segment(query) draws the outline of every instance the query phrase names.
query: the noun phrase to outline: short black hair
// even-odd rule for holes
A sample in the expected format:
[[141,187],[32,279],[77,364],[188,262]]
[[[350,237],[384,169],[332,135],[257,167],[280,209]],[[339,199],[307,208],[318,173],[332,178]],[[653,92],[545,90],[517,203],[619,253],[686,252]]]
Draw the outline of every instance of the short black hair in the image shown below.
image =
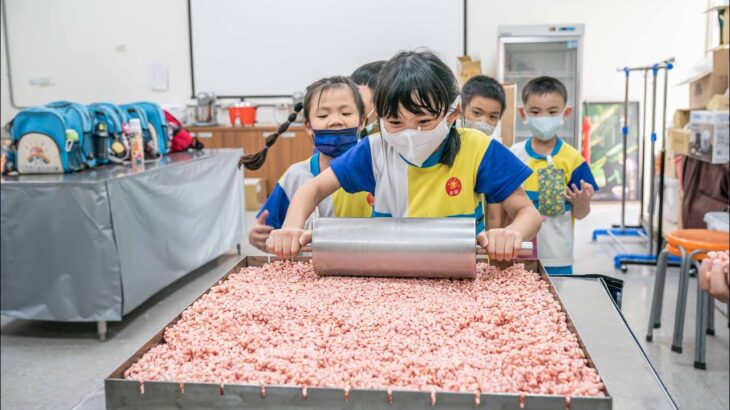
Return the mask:
[[[459,95],[459,89],[457,81],[451,69],[432,52],[428,51],[404,51],[398,53],[386,63],[381,72],[373,97],[375,109],[380,118],[387,118],[398,117],[401,107],[409,112],[423,114],[427,112],[437,117],[447,114],[451,105]],[[460,137],[456,129],[452,127],[448,135],[439,163],[451,166],[460,149]]]
[[370,62],[359,67],[354,71],[350,77],[356,85],[364,85],[368,87],[373,91],[376,87],[378,76],[387,62],[381,59],[380,61]]
[[364,117],[364,104],[358,88],[353,81],[346,77],[342,76],[336,76],[321,79],[308,86],[302,103],[297,103],[294,108],[294,112],[290,114],[286,121],[278,126],[277,131],[266,137],[264,148],[258,152],[253,154],[247,154],[241,157],[239,161],[238,167],[244,166],[250,170],[258,170],[265,162],[268,149],[274,145],[280,135],[287,131],[291,123],[295,121],[299,112],[303,110],[303,115],[306,121],[309,122],[309,111],[312,106],[314,97],[317,96],[317,105],[319,104],[319,100],[324,92],[331,89],[342,87],[350,90],[354,98],[360,119]]
[[524,105],[530,95],[542,95],[555,93],[561,96],[564,102],[567,103],[567,90],[563,83],[554,77],[546,76],[540,76],[529,81],[522,90],[522,101]]
[[497,101],[500,105],[502,114],[504,113],[506,106],[506,98],[503,86],[494,79],[485,75],[479,75],[470,79],[463,85],[461,94],[462,96],[462,104],[465,106],[469,105],[471,99],[475,96],[479,96]]

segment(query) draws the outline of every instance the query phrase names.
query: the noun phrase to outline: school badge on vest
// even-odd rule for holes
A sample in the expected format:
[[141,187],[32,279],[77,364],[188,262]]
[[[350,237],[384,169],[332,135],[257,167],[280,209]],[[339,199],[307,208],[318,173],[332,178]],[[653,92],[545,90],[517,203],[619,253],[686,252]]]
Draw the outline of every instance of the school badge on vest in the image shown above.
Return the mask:
[[454,177],[451,177],[451,178],[447,180],[445,188],[448,195],[450,196],[454,196],[458,195],[461,191],[462,190],[462,186],[461,182],[458,178]]

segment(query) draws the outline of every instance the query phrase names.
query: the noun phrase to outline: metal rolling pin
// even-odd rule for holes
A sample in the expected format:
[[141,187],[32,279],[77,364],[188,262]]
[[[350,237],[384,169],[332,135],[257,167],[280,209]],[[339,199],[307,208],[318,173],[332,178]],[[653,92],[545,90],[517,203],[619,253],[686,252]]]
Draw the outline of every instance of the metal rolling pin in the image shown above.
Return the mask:
[[[302,252],[311,252],[314,270],[320,275],[363,276],[429,278],[472,279],[476,277],[476,254],[484,254],[485,250],[475,244],[475,222],[473,218],[317,218],[314,223],[311,246],[303,248]],[[522,250],[532,255],[532,242],[523,242]]]

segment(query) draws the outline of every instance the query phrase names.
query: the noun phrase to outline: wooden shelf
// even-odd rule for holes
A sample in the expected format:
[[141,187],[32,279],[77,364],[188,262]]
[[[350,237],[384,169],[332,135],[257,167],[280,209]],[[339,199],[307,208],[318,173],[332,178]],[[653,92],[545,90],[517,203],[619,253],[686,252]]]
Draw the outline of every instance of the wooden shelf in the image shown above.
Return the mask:
[[[274,145],[268,150],[266,161],[260,169],[254,171],[244,169],[244,177],[262,178],[266,180],[267,195],[271,193],[276,183],[290,165],[305,160],[311,156],[314,148],[312,139],[306,132],[303,124],[293,124],[286,133],[282,134]],[[206,148],[242,148],[246,154],[259,152],[265,145],[265,137],[277,130],[278,124],[245,127],[239,126],[235,127],[224,125],[205,127],[187,127],[193,136],[197,136]]]

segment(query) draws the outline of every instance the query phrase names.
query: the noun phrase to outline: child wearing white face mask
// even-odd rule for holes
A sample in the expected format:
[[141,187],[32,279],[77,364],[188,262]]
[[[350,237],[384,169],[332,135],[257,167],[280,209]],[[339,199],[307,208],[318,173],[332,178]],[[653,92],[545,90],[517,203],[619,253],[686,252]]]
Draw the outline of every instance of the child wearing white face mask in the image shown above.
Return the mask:
[[523,107],[518,108],[523,122],[532,133],[532,137],[511,147],[511,151],[526,163],[535,172],[524,182],[523,187],[543,218],[543,226],[537,237],[538,256],[549,274],[572,274],[573,254],[573,227],[574,219],[582,219],[589,214],[591,197],[598,188],[588,165],[579,152],[556,135],[572,111],[572,107],[567,106],[567,92],[565,86],[555,78],[544,76],[531,80],[522,90]]
[[[523,239],[532,239],[540,227],[540,216],[520,186],[531,173],[530,169],[504,147],[479,131],[454,127],[460,108],[458,84],[450,68],[431,52],[401,52],[388,61],[380,74],[374,95],[375,110],[380,118],[380,134],[370,135],[340,157],[333,160],[328,169],[299,189],[292,200],[282,229],[273,231],[267,242],[267,250],[283,258],[295,257],[301,247],[311,240],[311,232],[303,229],[307,217],[319,202],[341,187],[348,192],[366,191],[374,195],[373,216],[388,217],[431,217],[468,216],[477,219],[477,240],[493,260],[511,260],[518,255]],[[501,202],[513,222],[506,227],[483,231],[479,226],[480,197],[483,193],[490,202]]]
[[363,137],[380,132],[373,102],[373,92],[376,86],[379,73],[385,65],[386,61],[376,61],[365,64],[357,68],[352,74],[350,78],[357,85],[364,103],[366,116],[365,123],[360,135]]
[[[504,89],[501,84],[492,78],[484,75],[479,75],[468,80],[461,89],[462,103],[464,105],[462,126],[465,128],[471,128],[480,130],[490,137],[495,138],[494,132],[504,112],[506,104],[506,99]],[[497,138],[501,143],[501,139]]]
[[[462,127],[476,129],[501,142],[501,138],[495,135],[495,131],[504,112],[506,105],[506,98],[503,86],[493,78],[484,75],[480,75],[471,78],[463,85],[461,94],[462,102],[464,106],[463,112]],[[486,229],[501,228],[503,223],[501,204],[483,201],[485,212]]]

